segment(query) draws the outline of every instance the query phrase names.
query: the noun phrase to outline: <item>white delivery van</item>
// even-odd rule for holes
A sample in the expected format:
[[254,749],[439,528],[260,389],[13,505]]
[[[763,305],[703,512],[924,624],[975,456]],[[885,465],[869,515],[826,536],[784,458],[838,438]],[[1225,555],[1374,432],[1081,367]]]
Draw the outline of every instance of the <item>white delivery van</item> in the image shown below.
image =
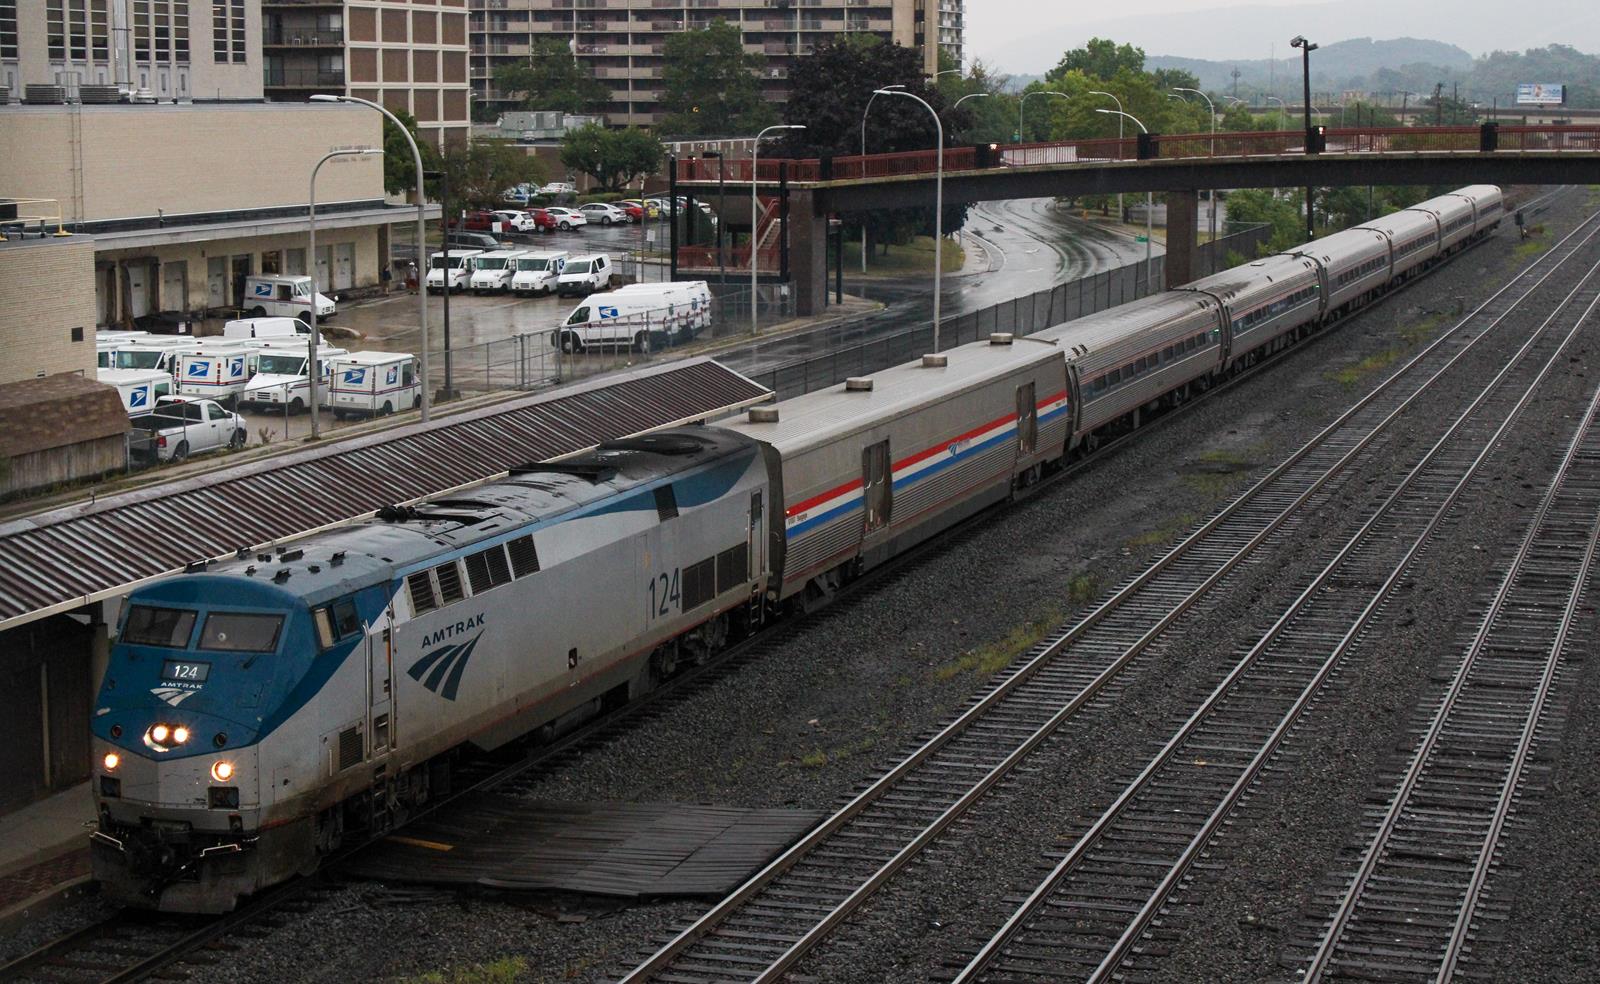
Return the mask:
[[590,347],[609,348],[628,347],[636,351],[659,350],[692,337],[696,310],[686,296],[678,303],[664,302],[658,293],[619,290],[591,294],[572,311],[559,330],[558,343],[563,351],[578,352]]
[[449,268],[447,272],[445,263],[446,255],[443,251],[431,254],[427,273],[425,279],[425,289],[430,292],[437,292],[447,289],[452,292],[463,290],[470,284],[471,260],[485,251],[464,248],[449,250]]
[[336,416],[341,419],[348,416],[375,416],[413,408],[421,404],[421,383],[415,357],[409,354],[371,351],[362,351],[336,356],[330,360],[330,403]]
[[512,276],[512,290],[519,294],[531,295],[552,293],[556,288],[558,279],[569,257],[568,251],[533,251],[521,255],[515,261],[515,269]]
[[244,346],[209,346],[179,353],[178,393],[184,396],[210,398],[226,405],[232,404],[244,391],[250,379],[249,366],[255,353]]
[[470,289],[476,294],[487,292],[502,292],[510,289],[515,270],[515,260],[526,252],[522,250],[496,250],[480,253],[471,259]]
[[178,337],[155,337],[137,340],[133,343],[116,349],[107,368],[122,369],[159,369],[171,376],[177,373],[177,357],[182,351],[194,349],[198,343],[192,336]]
[[[252,357],[252,377],[239,399],[240,404],[280,410],[286,406],[291,413],[300,413],[309,407],[309,358],[304,342],[294,347],[259,348]],[[332,359],[347,354],[345,349],[323,345],[318,350],[319,378],[318,400],[321,407],[330,407],[329,385]]]
[[[244,300],[242,306],[254,319],[269,315],[299,318],[309,323],[312,304],[312,279],[305,275],[290,275],[264,274],[246,278]],[[319,292],[314,297],[317,319],[331,318],[336,312],[336,305],[332,299]]]
[[230,339],[257,339],[291,337],[298,336],[303,343],[309,335],[311,330],[308,323],[294,317],[258,317],[254,318],[229,320],[224,325],[223,337]]
[[607,287],[614,268],[606,254],[589,254],[569,258],[557,280],[557,293],[564,296],[571,294],[587,294]]
[[651,298],[657,307],[671,310],[680,320],[680,331],[690,337],[711,326],[713,305],[708,283],[704,281],[676,281],[668,282],[630,284],[616,289],[614,293],[623,293],[634,296]]
[[170,374],[161,370],[111,369],[100,369],[97,373],[98,380],[117,389],[130,416],[150,412],[160,397],[173,394],[174,381]]

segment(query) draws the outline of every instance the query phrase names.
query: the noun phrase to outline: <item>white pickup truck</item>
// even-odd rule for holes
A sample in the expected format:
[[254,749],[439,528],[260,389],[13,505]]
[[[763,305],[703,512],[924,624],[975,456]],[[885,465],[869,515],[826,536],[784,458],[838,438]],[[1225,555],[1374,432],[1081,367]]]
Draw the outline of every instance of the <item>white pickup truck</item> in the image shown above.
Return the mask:
[[225,409],[215,401],[206,399],[189,399],[168,396],[159,399],[154,411],[129,418],[132,427],[131,452],[150,461],[183,461],[193,454],[224,448],[242,448],[247,438],[246,424],[242,417]]

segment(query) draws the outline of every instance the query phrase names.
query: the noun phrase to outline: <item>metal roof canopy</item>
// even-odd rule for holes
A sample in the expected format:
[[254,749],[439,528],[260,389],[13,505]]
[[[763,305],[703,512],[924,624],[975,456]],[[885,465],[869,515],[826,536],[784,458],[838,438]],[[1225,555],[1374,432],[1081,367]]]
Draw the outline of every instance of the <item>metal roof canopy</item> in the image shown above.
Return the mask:
[[488,407],[424,424],[415,424],[81,503],[0,524],[0,630],[121,594],[146,581],[180,571],[191,562],[230,556],[243,547],[256,548],[369,515],[383,506],[414,501],[495,477],[518,465],[567,456],[610,440],[730,413],[770,398],[770,391],[707,357],[702,357],[565,388],[505,405]]

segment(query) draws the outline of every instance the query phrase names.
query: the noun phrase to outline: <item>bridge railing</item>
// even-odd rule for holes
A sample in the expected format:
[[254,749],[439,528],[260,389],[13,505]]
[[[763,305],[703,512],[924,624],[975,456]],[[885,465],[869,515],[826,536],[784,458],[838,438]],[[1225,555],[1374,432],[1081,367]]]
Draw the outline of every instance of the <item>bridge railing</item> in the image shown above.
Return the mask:
[[[1429,127],[1343,127],[1326,129],[1327,153],[1370,153],[1379,154],[1481,152],[1483,132],[1476,124]],[[909,152],[787,160],[763,157],[758,164],[760,182],[776,183],[785,169],[790,181],[848,180],[935,172],[938,155],[933,149]],[[1299,155],[1306,149],[1303,129],[1275,131],[1161,134],[1154,136],[1156,156],[1163,159],[1228,158]],[[1137,156],[1137,138],[1127,137],[1000,145],[990,164],[1004,167],[1134,160]],[[1600,125],[1540,125],[1498,125],[1498,153],[1600,151]],[[678,180],[706,182],[718,180],[718,161],[686,157],[678,161]],[[970,170],[979,167],[978,151],[969,145],[945,149],[944,164],[946,172]],[[722,177],[732,183],[752,181],[750,159],[725,161]]]

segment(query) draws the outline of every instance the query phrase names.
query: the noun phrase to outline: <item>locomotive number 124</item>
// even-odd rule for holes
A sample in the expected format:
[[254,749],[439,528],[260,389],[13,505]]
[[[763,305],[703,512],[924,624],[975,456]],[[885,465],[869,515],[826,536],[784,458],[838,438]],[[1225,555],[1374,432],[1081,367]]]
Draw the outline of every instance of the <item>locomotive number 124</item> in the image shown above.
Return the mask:
[[661,572],[649,581],[649,599],[648,618],[667,617],[680,602],[680,580],[678,568],[674,568],[669,572]]

